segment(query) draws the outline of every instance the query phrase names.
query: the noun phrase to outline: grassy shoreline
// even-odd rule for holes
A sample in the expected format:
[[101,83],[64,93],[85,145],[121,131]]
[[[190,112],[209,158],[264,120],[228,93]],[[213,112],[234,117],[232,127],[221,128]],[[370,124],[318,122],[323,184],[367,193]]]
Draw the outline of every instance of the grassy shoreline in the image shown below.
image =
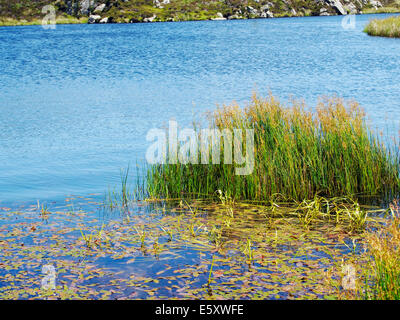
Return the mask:
[[[18,20],[10,18],[0,18],[0,27],[15,26],[25,26],[38,25],[42,25],[42,19],[34,19],[29,21],[24,19],[22,20]],[[60,17],[56,19],[56,24],[84,24],[88,23],[88,18],[84,17],[80,18],[70,17]]]
[[400,16],[394,16],[384,19],[375,19],[371,20],[367,26],[365,27],[364,32],[371,36],[376,36],[394,38],[400,38]]
[[[42,18],[36,18],[28,20],[26,19],[19,19],[4,17],[0,17],[0,27],[9,26],[19,26],[42,25]],[[56,19],[56,24],[88,24],[88,17],[80,17],[78,18],[70,16],[65,16]],[[377,9],[369,8],[363,9],[360,14],[379,14],[396,13],[400,13],[400,8],[392,7],[383,7]],[[190,15],[185,15],[187,16],[182,16],[180,20],[174,21],[170,20],[166,20],[158,21],[159,20],[145,22],[139,21],[133,23],[144,23],[167,22],[197,21],[209,21],[213,20],[209,17],[205,17],[197,18]],[[279,18],[302,17],[300,16],[294,15],[289,12],[281,14],[275,14],[273,18]],[[259,17],[243,17],[242,20],[257,19],[264,19]],[[114,23],[123,24],[129,24],[132,22],[124,21],[119,21]]]
[[400,13],[400,8],[396,7],[382,7],[380,8],[375,9],[373,8],[367,8],[362,10],[362,14],[379,14],[396,13]]

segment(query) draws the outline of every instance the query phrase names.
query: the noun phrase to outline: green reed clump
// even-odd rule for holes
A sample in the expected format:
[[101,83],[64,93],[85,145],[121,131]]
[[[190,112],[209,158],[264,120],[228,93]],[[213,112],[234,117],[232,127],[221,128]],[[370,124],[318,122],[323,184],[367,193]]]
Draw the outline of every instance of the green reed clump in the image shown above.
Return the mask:
[[[365,114],[356,102],[346,104],[339,98],[326,99],[318,104],[315,110],[309,110],[301,103],[293,102],[293,106],[287,107],[271,96],[265,99],[254,96],[251,103],[243,110],[236,105],[226,106],[217,109],[210,117],[209,127],[213,129],[254,129],[254,171],[248,175],[235,175],[235,168],[242,167],[235,163],[223,164],[224,146],[222,138],[220,147],[221,164],[201,164],[199,154],[198,163],[152,165],[147,169],[146,196],[153,198],[168,198],[191,197],[210,198],[215,197],[217,190],[223,190],[225,197],[240,200],[270,200],[274,194],[282,194],[294,200],[312,199],[317,194],[328,197],[362,194],[381,194],[391,191],[397,191],[400,184],[399,169],[398,147],[387,148],[380,137],[371,131],[365,120]],[[242,151],[246,149],[244,138]]]
[[[113,189],[109,189],[107,194],[105,196],[103,207],[108,209],[111,211],[118,209],[127,210],[130,204],[139,194],[138,189],[143,190],[143,186],[141,185],[139,180],[136,181],[136,185],[134,190],[130,190],[130,186],[128,182],[129,176],[130,167],[128,165],[127,169],[120,169],[120,179],[121,183],[120,187],[120,191]],[[139,169],[137,166],[137,177],[140,177],[139,173]]]
[[377,300],[400,300],[400,210],[399,203],[396,202],[390,206],[393,219],[390,224],[378,232],[371,235],[368,240],[368,250],[372,261],[367,271],[368,273],[366,280],[365,298]]
[[384,19],[374,19],[370,21],[367,25],[364,30],[367,34],[372,36],[393,37],[397,38],[400,37],[400,17],[398,16],[394,16]]
[[104,223],[99,231],[95,230],[91,233],[87,233],[87,234],[81,229],[79,229],[83,240],[86,246],[86,247],[90,249],[96,247],[94,246],[99,246],[101,249],[101,245],[104,238],[105,239],[107,243],[108,239],[108,236],[103,236],[103,233]]
[[[338,197],[328,199],[317,195],[311,200],[304,200],[300,202],[295,201],[297,205],[294,211],[304,228],[309,229],[311,225],[315,224],[317,222],[327,221],[336,223],[336,225],[341,224],[346,225],[347,231],[351,233],[364,231],[366,225],[368,220],[368,213],[373,211],[368,211],[360,206],[360,205],[356,200],[348,198]],[[375,211],[376,214],[379,211]]]

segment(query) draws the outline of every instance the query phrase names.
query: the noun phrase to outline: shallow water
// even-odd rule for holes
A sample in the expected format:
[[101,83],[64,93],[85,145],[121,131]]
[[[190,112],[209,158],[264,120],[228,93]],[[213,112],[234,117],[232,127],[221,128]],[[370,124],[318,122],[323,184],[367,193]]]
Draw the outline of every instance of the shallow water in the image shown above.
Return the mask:
[[[55,299],[130,299],[134,298],[157,299],[173,298],[190,299],[274,299],[339,298],[343,293],[341,286],[342,263],[364,267],[366,262],[362,244],[365,234],[348,233],[348,225],[344,223],[335,224],[334,219],[317,219],[306,229],[299,221],[292,208],[279,207],[275,212],[271,208],[237,203],[233,209],[229,206],[199,202],[187,204],[169,203],[132,203],[127,207],[98,211],[90,199],[72,198],[66,200],[66,206],[50,206],[45,214],[33,206],[16,211],[0,209],[0,299],[50,298]],[[46,276],[45,266],[54,268],[55,290],[44,291],[43,280]],[[92,205],[93,210],[79,210]],[[364,283],[360,275],[357,281]]]
[[214,108],[216,103],[227,103],[233,100],[243,103],[249,100],[253,88],[264,95],[270,90],[284,100],[292,96],[314,103],[319,96],[334,94],[359,101],[366,109],[374,126],[384,129],[386,119],[397,121],[400,104],[400,40],[370,37],[361,31],[373,15],[356,16],[355,29],[342,29],[342,17],[319,17],[223,21],[114,25],[60,25],[54,30],[44,30],[39,26],[0,28],[0,204],[34,201],[38,199],[59,200],[70,194],[87,195],[91,193],[101,193],[119,181],[119,168],[142,161],[149,143],[145,142],[146,132],[153,127],[163,127],[168,119],[175,118],[182,127],[191,123],[193,116]]

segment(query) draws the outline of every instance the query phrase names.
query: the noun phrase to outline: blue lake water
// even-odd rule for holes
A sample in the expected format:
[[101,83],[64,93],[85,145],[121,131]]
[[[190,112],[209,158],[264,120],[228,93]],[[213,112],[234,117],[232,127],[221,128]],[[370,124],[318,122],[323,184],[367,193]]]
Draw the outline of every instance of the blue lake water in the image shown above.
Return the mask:
[[287,99],[292,96],[313,104],[322,95],[335,95],[359,101],[367,112],[374,127],[384,129],[387,122],[398,121],[400,108],[400,39],[388,39],[368,36],[361,31],[370,19],[386,15],[356,15],[355,29],[343,29],[341,17],[319,17],[221,21],[116,25],[58,25],[55,30],[45,30],[40,26],[14,27],[0,27],[0,204],[62,199],[70,194],[85,195],[104,192],[120,180],[120,168],[143,161],[148,143],[145,138],[149,128],[164,127],[169,119],[176,119],[180,126],[189,125],[194,117],[221,104],[235,100],[242,104],[249,100],[254,89],[261,94],[267,94],[270,89],[274,95]]

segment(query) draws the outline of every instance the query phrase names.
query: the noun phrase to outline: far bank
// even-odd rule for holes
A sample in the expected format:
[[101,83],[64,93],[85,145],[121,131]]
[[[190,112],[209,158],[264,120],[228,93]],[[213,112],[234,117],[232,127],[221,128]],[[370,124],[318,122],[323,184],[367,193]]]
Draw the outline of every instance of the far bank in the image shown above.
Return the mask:
[[400,0],[269,0],[256,0],[244,1],[240,0],[216,1],[212,2],[200,1],[189,2],[180,0],[125,0],[101,1],[93,0],[46,1],[0,0],[0,26],[35,25],[54,23],[58,24],[107,23],[137,23],[185,21],[253,19],[264,18],[343,15],[352,14],[391,13],[400,12]]

